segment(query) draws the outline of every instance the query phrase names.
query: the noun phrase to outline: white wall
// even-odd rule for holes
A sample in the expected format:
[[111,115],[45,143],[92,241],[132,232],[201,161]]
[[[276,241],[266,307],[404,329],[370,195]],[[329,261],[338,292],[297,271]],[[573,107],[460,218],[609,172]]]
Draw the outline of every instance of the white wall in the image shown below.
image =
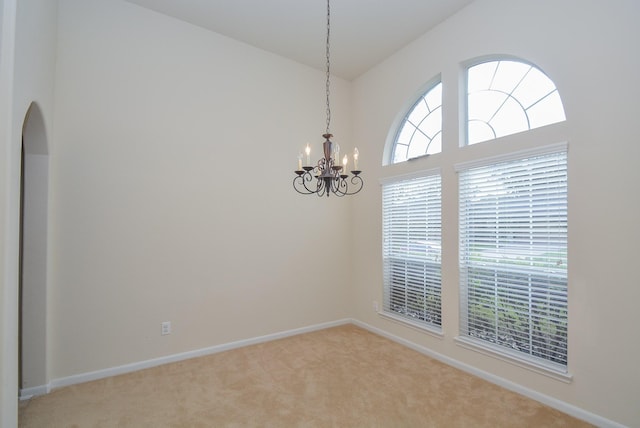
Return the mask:
[[[56,77],[56,145],[51,161],[52,247],[51,372],[56,379],[344,318],[350,314],[348,234],[349,201],[298,195],[291,186],[299,152],[307,141],[313,144],[313,159],[319,158],[325,123],[324,73],[120,0],[61,0],[60,7],[58,62]],[[334,78],[332,92],[333,132],[345,151],[350,147],[350,85]],[[161,321],[172,321],[172,335],[160,336]]]
[[4,154],[2,158],[2,177],[0,181],[0,197],[2,226],[2,282],[1,286],[2,322],[0,326],[0,341],[2,345],[0,372],[2,382],[0,422],[5,427],[15,426],[17,422],[18,368],[18,239],[20,207],[20,162],[22,129],[28,109],[34,102],[38,104],[43,118],[44,128],[49,132],[52,114],[53,80],[56,38],[57,2],[49,0],[24,0],[19,3],[13,0],[3,0],[2,49],[0,71],[0,86],[2,105],[0,109],[0,148]]
[[[603,1],[558,1],[516,2],[504,0],[479,0],[353,82],[355,139],[371,156],[363,165],[371,182],[413,170],[442,165],[444,186],[443,211],[449,214],[443,221],[443,340],[382,319],[371,310],[371,301],[381,299],[382,289],[380,189],[368,192],[354,202],[354,215],[361,220],[352,234],[360,249],[354,268],[356,318],[433,350],[441,355],[622,424],[637,425],[640,415],[636,400],[640,395],[640,343],[637,328],[640,316],[636,308],[640,295],[635,269],[638,255],[640,202],[638,161],[640,154],[636,128],[640,90],[636,82],[640,59],[637,43],[640,38],[640,3],[630,0]],[[458,330],[457,218],[456,176],[451,166],[470,155],[491,155],[491,144],[473,146],[473,152],[459,148],[459,114],[457,106],[463,61],[490,54],[515,55],[535,63],[555,81],[563,99],[568,122],[553,130],[569,139],[569,282],[570,304],[569,368],[574,380],[567,384],[459,347],[453,342]],[[444,83],[444,150],[440,155],[401,165],[382,167],[385,140],[399,114],[408,109],[424,84],[440,72]],[[542,130],[535,134],[542,141],[552,133]]]
[[[48,190],[49,158],[47,154],[25,153],[24,169],[22,254],[21,327],[21,390],[48,384],[47,369],[47,282]],[[25,131],[25,146],[29,145]]]
[[49,249],[47,243],[49,213],[47,204],[49,175],[48,163],[53,117],[53,91],[55,58],[57,11],[57,1],[30,0],[18,3],[17,18],[14,91],[14,123],[16,127],[17,145],[12,160],[14,166],[19,161],[20,149],[20,138],[24,138],[25,159],[24,220],[22,273],[22,351],[22,387],[41,385],[48,381],[47,364],[48,353],[47,342],[47,261]]
[[14,28],[15,22],[15,0],[0,0],[0,15],[2,19],[0,41],[0,151],[2,155],[0,159],[0,299],[0,426],[9,427],[17,425],[17,338],[16,334],[17,330],[17,282],[14,275],[17,271],[8,258],[13,248],[9,244],[9,235],[10,231],[7,223],[11,206],[9,199],[10,188],[9,171],[9,155],[12,139],[12,100],[13,66],[14,62],[13,51],[15,36]]

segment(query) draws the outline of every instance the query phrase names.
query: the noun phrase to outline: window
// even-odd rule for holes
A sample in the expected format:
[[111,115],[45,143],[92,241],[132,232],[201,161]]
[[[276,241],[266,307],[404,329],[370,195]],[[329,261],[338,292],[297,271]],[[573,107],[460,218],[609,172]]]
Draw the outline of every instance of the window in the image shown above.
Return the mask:
[[468,145],[512,134],[565,120],[564,111],[560,97],[554,83],[539,69],[529,64],[518,61],[501,60],[482,63],[469,68],[467,77],[468,95]]
[[[453,73],[454,66],[414,104],[387,141],[386,160],[396,164],[423,155],[437,153],[445,146],[446,156],[428,157],[405,167],[412,172],[406,178],[382,180],[383,228],[384,301],[382,314],[441,334],[448,315],[460,319],[455,343],[564,381],[568,380],[568,293],[567,142],[566,127],[555,125],[542,134],[526,131],[564,121],[565,114],[561,98],[554,82],[537,67],[525,61],[508,58],[472,63],[466,70],[466,101],[450,107],[445,104],[458,102],[457,91],[449,91],[450,97],[442,98],[444,85],[461,82],[460,75]],[[441,240],[452,248],[458,244],[458,261],[445,259],[442,265],[459,271],[459,286],[459,306],[441,306],[441,273]],[[450,133],[442,129],[442,108],[459,109],[461,120]],[[458,228],[441,230],[441,217],[458,220]],[[460,145],[457,137],[466,123],[466,145],[481,143],[472,148]],[[438,170],[437,174],[414,172],[419,165]],[[457,203],[440,205],[443,194],[457,199]],[[501,139],[496,145],[488,140]],[[394,171],[406,166],[394,165]]]
[[441,152],[442,116],[442,83],[438,82],[423,95],[419,99],[412,107],[401,123],[395,138],[392,154],[392,163],[399,163],[417,157]]
[[441,179],[439,174],[428,175],[383,183],[383,242],[384,294],[383,313],[410,323],[431,329],[439,332],[441,327]]
[[491,347],[497,347],[499,352],[562,371],[567,366],[567,165],[566,148],[559,151],[461,170],[459,180],[459,207],[461,310],[461,334],[467,338]]

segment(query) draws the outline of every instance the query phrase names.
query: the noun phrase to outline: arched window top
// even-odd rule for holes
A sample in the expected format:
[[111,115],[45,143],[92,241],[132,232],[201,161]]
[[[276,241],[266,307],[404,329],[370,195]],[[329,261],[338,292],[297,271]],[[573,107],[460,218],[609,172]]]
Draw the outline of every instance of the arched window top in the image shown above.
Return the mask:
[[393,145],[392,156],[392,163],[399,163],[417,157],[441,152],[442,118],[442,84],[439,80],[425,92],[409,110],[398,128]]
[[560,96],[553,81],[535,66],[518,60],[494,60],[469,67],[467,71],[468,107],[468,130],[467,139],[469,145],[536,128],[565,120],[565,114]]

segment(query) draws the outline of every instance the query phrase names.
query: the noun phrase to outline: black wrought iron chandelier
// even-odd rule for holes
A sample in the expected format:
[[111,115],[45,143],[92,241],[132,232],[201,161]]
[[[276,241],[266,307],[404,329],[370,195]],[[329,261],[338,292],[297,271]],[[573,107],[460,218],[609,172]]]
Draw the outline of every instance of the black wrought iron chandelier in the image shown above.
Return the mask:
[[322,135],[325,140],[323,144],[323,151],[324,157],[319,160],[315,166],[311,165],[310,154],[311,149],[308,143],[305,149],[306,158],[300,153],[298,157],[298,168],[295,172],[296,176],[293,181],[293,186],[296,191],[302,194],[315,194],[319,196],[334,194],[341,197],[358,193],[363,187],[363,179],[359,176],[361,172],[358,168],[358,161],[359,153],[357,148],[354,148],[352,177],[347,173],[348,161],[348,155],[344,156],[340,166],[340,146],[330,141],[333,136],[330,132],[330,125],[331,113],[329,96],[330,98],[330,0],[327,0],[327,26],[326,49],[326,132]]

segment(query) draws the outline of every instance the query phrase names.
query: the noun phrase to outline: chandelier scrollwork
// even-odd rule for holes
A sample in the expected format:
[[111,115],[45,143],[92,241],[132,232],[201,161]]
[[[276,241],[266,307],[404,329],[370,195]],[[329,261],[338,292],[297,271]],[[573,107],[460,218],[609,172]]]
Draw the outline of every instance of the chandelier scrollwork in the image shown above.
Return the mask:
[[[357,165],[358,153],[356,148],[354,152],[354,170],[351,171],[352,177],[346,174],[347,156],[343,159],[343,165],[337,165],[333,157],[331,157],[333,144],[330,140],[332,134],[323,134],[325,141],[323,144],[325,157],[320,159],[316,166],[300,166],[301,160],[299,157],[299,169],[294,172],[298,175],[293,179],[293,185],[295,190],[302,194],[316,194],[319,196],[328,196],[332,193],[338,196],[352,195],[359,192],[362,188],[364,183],[360,175],[361,171],[357,169]],[[316,181],[314,186],[314,177]]]

